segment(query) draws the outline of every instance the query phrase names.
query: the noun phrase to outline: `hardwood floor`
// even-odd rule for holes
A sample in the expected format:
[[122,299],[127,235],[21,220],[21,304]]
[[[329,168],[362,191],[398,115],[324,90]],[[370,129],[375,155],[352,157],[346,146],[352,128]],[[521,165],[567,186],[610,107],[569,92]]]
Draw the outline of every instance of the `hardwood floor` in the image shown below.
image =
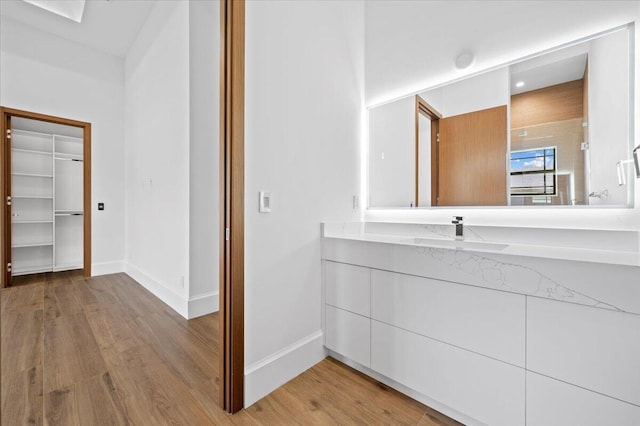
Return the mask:
[[323,361],[248,408],[232,416],[225,414],[218,405],[218,316],[213,314],[188,321],[177,314],[125,274],[107,275],[86,280],[76,271],[20,278],[16,286],[0,291],[1,329],[1,425],[208,425],[359,424],[454,425],[458,423],[330,358]]

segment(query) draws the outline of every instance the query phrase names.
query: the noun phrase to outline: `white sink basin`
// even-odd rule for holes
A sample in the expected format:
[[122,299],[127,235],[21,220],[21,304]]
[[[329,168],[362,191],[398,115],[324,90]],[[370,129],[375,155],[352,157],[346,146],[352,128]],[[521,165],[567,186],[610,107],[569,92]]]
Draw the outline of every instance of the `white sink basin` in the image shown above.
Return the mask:
[[463,249],[472,250],[476,249],[483,250],[502,250],[509,246],[508,244],[477,241],[453,240],[430,238],[411,238],[404,241],[413,244],[423,245],[433,247],[444,247],[465,250]]

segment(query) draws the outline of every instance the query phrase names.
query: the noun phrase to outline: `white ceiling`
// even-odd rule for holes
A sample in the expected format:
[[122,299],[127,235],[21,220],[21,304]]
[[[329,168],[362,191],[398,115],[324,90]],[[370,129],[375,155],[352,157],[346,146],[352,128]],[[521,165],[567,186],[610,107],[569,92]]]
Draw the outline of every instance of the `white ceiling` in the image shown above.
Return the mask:
[[0,0],[0,15],[10,18],[41,30],[84,45],[91,48],[120,57],[124,57],[150,13],[156,0],[91,0],[86,2],[83,18],[80,24],[19,0]]
[[[510,66],[511,96],[518,94],[571,81],[582,79],[586,68],[587,60],[590,47],[590,41],[586,41],[572,46],[566,47],[519,62]],[[515,84],[520,81],[524,82],[525,86],[518,88]]]
[[[581,53],[577,55],[552,62],[541,64],[538,66],[517,71],[512,66],[511,75],[511,95],[514,95],[556,85],[559,84],[582,79],[586,70],[587,58],[587,53]],[[525,83],[524,87],[516,88],[516,83],[521,81]]]

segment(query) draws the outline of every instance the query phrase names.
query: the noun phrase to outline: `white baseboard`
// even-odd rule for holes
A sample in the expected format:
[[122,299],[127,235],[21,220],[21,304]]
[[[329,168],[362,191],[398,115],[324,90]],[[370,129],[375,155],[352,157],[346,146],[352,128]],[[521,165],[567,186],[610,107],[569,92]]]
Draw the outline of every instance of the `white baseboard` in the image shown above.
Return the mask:
[[144,271],[128,262],[125,262],[125,273],[135,280],[174,310],[188,320],[188,301],[180,295],[176,293],[160,282],[154,279]]
[[215,312],[219,311],[219,291],[208,293],[191,297],[188,302],[188,319],[191,319],[205,315]]
[[106,262],[92,263],[91,268],[91,276],[97,276],[118,273],[125,272],[124,265],[124,261],[113,261],[111,262]]
[[406,395],[451,418],[469,426],[486,426],[486,425],[455,410],[433,399],[395,381],[372,370],[352,360],[330,350],[328,350],[328,355],[345,364]]
[[326,357],[326,351],[323,345],[323,334],[320,330],[245,368],[244,387],[244,406],[248,407],[271,392],[319,362]]

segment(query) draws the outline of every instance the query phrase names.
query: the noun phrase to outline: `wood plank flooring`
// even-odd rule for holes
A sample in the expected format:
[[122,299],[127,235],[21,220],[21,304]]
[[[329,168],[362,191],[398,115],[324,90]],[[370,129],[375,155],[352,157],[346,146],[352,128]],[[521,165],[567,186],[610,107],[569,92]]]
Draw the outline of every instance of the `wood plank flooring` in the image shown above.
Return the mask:
[[218,405],[218,315],[212,314],[188,321],[177,314],[125,274],[114,274],[85,280],[79,271],[16,278],[14,287],[0,291],[1,425],[213,425],[382,424],[445,426],[459,424],[329,357],[248,408],[232,416],[223,412]]

